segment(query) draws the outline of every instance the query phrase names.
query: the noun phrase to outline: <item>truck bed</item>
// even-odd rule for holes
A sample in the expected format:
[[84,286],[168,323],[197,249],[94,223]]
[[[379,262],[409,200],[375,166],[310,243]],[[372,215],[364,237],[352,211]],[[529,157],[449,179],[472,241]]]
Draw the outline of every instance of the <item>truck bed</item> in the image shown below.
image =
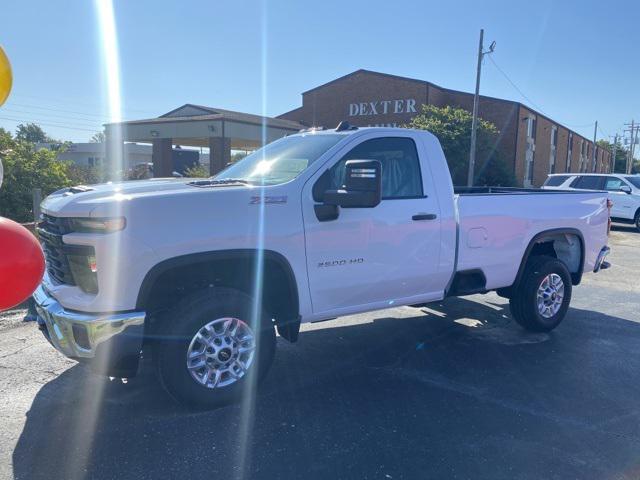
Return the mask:
[[488,186],[478,187],[454,186],[454,194],[465,196],[476,195],[495,195],[499,194],[504,195],[531,194],[544,194],[552,192],[558,194],[568,194],[583,193],[586,191],[566,190],[552,190],[533,188],[503,187]]
[[574,232],[573,238],[584,243],[584,258],[576,260],[580,272],[592,270],[601,247],[606,244],[608,215],[606,193],[586,191],[555,191],[532,189],[517,189],[498,187],[457,188],[455,198],[459,214],[458,223],[458,256],[456,268],[458,272],[480,270],[486,276],[486,290],[510,285],[515,279],[523,257],[531,240],[541,232]]

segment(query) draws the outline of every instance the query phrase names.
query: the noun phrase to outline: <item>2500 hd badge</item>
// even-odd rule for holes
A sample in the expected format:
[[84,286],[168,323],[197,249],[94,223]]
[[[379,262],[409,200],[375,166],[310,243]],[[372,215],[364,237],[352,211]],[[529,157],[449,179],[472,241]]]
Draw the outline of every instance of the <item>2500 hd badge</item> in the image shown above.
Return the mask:
[[346,259],[330,261],[320,262],[318,264],[318,268],[351,265],[364,263],[364,258],[355,258],[347,260]]

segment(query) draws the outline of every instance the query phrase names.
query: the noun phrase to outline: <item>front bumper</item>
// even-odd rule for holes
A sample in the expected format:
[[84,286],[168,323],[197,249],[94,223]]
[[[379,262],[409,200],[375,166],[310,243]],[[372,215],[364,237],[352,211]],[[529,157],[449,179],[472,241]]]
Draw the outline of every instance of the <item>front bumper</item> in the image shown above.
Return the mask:
[[95,372],[113,376],[130,377],[136,373],[142,347],[144,330],[145,312],[138,312],[103,314],[85,313],[66,310],[40,285],[33,295],[33,303],[39,327],[49,342],[59,351],[70,358],[89,361]]

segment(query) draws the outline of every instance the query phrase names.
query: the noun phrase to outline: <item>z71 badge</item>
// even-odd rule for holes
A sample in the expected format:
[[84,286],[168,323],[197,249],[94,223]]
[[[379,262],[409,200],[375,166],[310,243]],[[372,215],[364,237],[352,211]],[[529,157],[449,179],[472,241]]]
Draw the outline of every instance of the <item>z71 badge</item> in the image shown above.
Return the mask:
[[287,204],[288,196],[251,196],[249,203],[250,205],[263,204]]
[[318,268],[330,267],[341,266],[360,264],[364,262],[364,258],[356,258],[348,260],[345,259],[341,260],[327,261],[318,263]]

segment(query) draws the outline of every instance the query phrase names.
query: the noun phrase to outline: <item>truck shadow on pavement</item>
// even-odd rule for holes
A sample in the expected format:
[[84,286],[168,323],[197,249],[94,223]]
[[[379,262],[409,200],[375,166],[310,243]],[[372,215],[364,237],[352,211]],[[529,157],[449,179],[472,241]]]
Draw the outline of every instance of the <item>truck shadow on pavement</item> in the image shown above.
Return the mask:
[[126,384],[93,376],[82,366],[74,366],[41,388],[33,402],[13,455],[14,477],[19,479],[134,478],[457,478],[530,479],[551,478],[637,478],[640,469],[640,324],[597,312],[571,309],[565,322],[551,334],[527,334],[510,320],[507,303],[451,299],[423,310],[405,308],[389,311],[396,316],[377,318],[372,314],[306,326],[296,346],[279,339],[278,352],[271,372],[251,405],[235,405],[208,412],[189,412],[170,401],[148,370]]

